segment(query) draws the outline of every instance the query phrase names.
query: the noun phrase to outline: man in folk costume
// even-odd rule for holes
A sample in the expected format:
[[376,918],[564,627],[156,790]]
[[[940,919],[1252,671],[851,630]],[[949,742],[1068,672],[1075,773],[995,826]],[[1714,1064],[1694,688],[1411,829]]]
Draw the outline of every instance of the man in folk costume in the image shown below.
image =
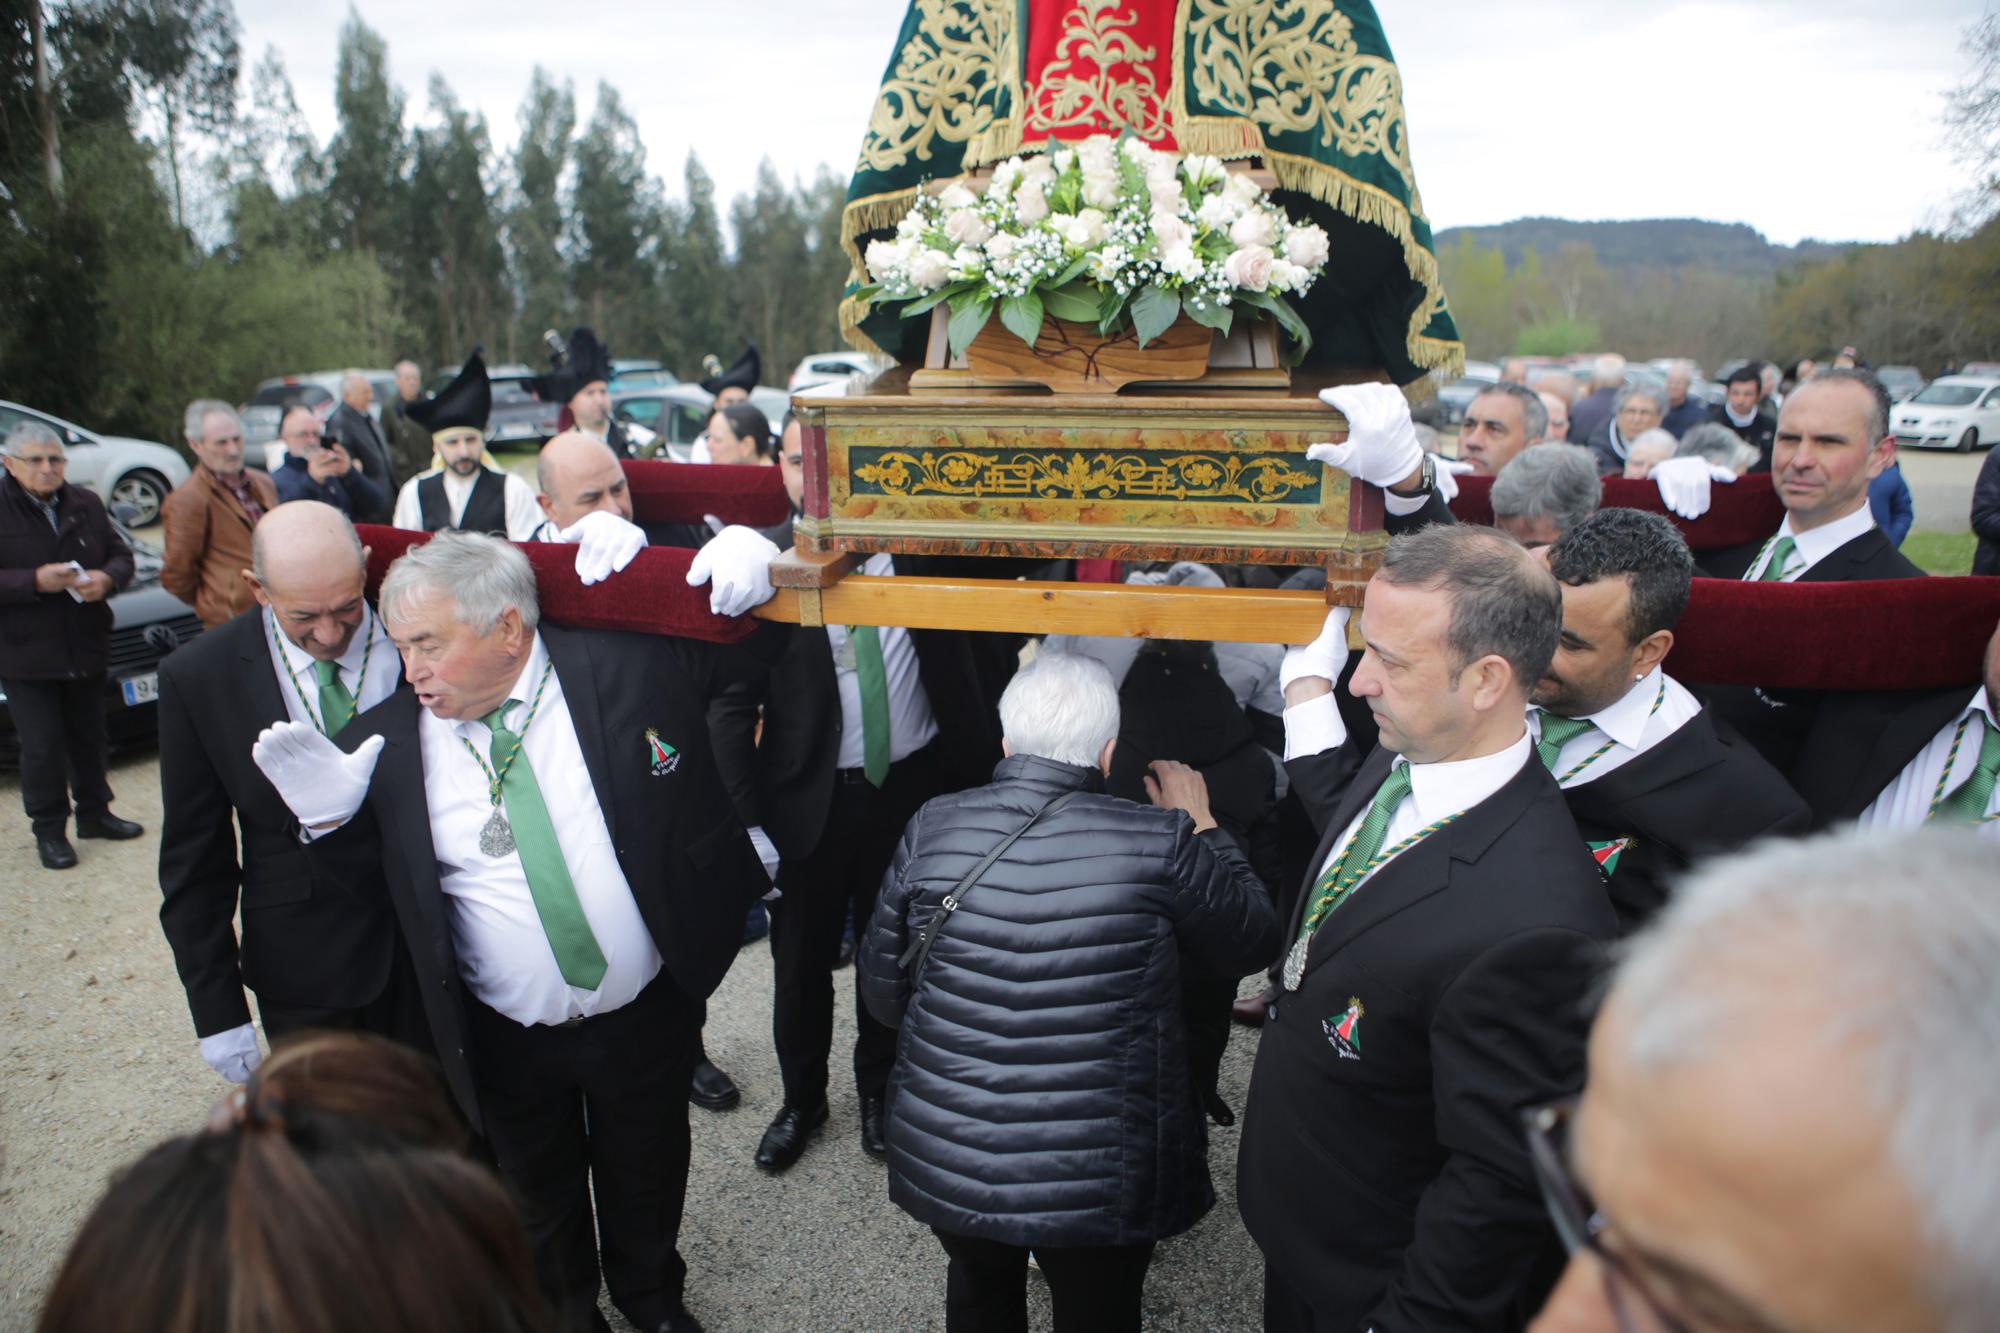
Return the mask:
[[481,348],[475,349],[451,384],[433,398],[411,402],[403,409],[410,419],[430,431],[439,465],[405,483],[397,498],[392,522],[398,528],[429,532],[456,530],[490,533],[518,541],[529,539],[543,519],[532,490],[522,478],[486,464],[484,439],[491,406],[491,387]]
[[634,445],[612,413],[609,383],[613,373],[608,349],[588,327],[579,326],[572,331],[565,353],[552,357],[552,370],[534,379],[536,393],[543,401],[561,404],[563,409],[557,423],[560,430],[576,429],[604,441],[622,458],[633,457]]

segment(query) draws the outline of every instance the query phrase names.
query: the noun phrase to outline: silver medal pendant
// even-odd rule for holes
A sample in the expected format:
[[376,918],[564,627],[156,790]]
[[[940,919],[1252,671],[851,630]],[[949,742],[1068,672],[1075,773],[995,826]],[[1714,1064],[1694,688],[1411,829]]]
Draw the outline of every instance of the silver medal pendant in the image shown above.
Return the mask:
[[1309,937],[1301,937],[1288,952],[1283,967],[1281,977],[1283,987],[1288,991],[1297,991],[1302,983],[1310,939]]
[[479,845],[481,852],[491,858],[499,858],[513,853],[516,849],[516,843],[510,826],[500,806],[496,805],[480,832]]

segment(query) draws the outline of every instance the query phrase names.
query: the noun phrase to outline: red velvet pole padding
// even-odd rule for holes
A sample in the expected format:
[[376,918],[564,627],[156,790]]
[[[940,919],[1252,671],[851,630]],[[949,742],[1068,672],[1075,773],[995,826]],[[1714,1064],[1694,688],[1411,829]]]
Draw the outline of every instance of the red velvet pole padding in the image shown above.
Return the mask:
[[[724,643],[738,642],[753,633],[758,623],[748,617],[724,618],[709,611],[709,587],[690,587],[684,579],[695,552],[683,548],[651,547],[641,551],[627,567],[607,581],[586,587],[577,578],[574,566],[576,546],[555,543],[518,543],[535,568],[541,613],[546,619],[568,626],[652,633]],[[374,525],[357,525],[357,531],[369,552],[368,591],[373,596],[390,563],[411,546],[428,540],[431,534]]]
[[[1604,477],[1601,507],[1627,507],[1665,515],[1679,527],[1693,551],[1725,549],[1764,539],[1777,530],[1785,515],[1769,474],[1752,473],[1732,483],[1716,483],[1711,488],[1711,509],[1699,519],[1689,521],[1667,511],[1654,481]],[[1460,523],[1493,524],[1490,494],[1493,477],[1467,474],[1455,478],[1460,491],[1449,507]]]
[[2000,619],[2000,578],[1967,576],[1842,583],[1753,583],[1697,578],[1665,667],[1677,678],[1687,682],[1760,685],[1769,688],[1848,690],[1898,690],[1944,688],[1977,683],[1981,678],[1984,650]]
[[700,523],[708,515],[715,515],[730,523],[765,528],[785,521],[792,513],[779,467],[679,463],[636,459],[623,463],[637,522],[675,522]]

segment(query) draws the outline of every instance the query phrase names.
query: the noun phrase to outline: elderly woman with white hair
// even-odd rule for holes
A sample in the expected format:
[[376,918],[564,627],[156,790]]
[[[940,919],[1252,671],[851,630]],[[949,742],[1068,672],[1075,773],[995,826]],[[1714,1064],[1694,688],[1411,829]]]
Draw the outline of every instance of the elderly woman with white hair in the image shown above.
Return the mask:
[[1143,1279],[1156,1242],[1191,1227],[1215,1202],[1205,1157],[1205,1121],[1189,1071],[1179,989],[1183,954],[1210,970],[1238,976],[1260,968],[1278,948],[1278,927],[1267,893],[1227,834],[1215,827],[1200,774],[1173,761],[1155,762],[1145,780],[1150,807],[1107,795],[1103,789],[1120,723],[1118,695],[1104,666],[1078,655],[1045,652],[1012,679],[999,704],[1006,755],[988,786],[933,799],[910,822],[890,867],[859,958],[865,1002],[880,1022],[901,1027],[888,1096],[890,1198],[937,1234],[948,1255],[947,1327],[952,1330],[1024,1328],[1025,1274],[1030,1250],[1049,1281],[1057,1329],[1138,1330]]

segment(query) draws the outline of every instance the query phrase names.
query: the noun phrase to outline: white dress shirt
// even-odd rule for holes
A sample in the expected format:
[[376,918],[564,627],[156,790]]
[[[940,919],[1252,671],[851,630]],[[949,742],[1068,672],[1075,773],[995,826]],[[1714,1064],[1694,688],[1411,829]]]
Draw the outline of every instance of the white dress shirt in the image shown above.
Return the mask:
[[1728,422],[1739,430],[1747,428],[1756,422],[1760,414],[1759,408],[1753,408],[1748,415],[1740,418],[1734,410],[1725,403],[1724,410]]
[[[1916,829],[1925,823],[1960,722],[1969,716],[1974,719],[1966,728],[1943,792],[1947,798],[1972,776],[1987,729],[2000,730],[2000,707],[1983,686],[1971,698],[1964,709],[1947,722],[1859,816],[1858,825],[1863,828]],[[1975,826],[1982,835],[2000,841],[2000,819]],[[1984,813],[1990,815],[2000,811],[2000,788],[1996,788]]]
[[[908,631],[900,627],[881,627],[878,632],[884,662],[889,707],[891,763],[900,761],[926,746],[937,735],[938,727],[921,678],[919,661]],[[837,768],[856,769],[864,766],[865,740],[858,673],[851,663],[847,626],[829,624],[825,627],[834,660],[842,723]],[[859,573],[880,578],[894,575],[892,555],[878,551],[861,566]]]
[[[424,530],[417,484],[428,477],[442,474],[444,490],[452,525],[456,527],[462,520],[466,505],[478,480],[477,472],[471,477],[461,477],[449,469],[432,469],[406,482],[399,492],[392,516],[392,526],[417,532]],[[531,540],[533,532],[545,520],[534,493],[522,478],[510,472],[501,472],[504,479],[504,505],[507,539],[516,542]]]
[[[1595,730],[1581,732],[1569,740],[1558,753],[1553,775],[1561,779],[1608,741],[1611,748],[1574,776],[1560,782],[1564,789],[1584,785],[1620,767],[1670,737],[1702,710],[1699,700],[1657,666],[1614,704],[1584,719],[1594,724]],[[1543,710],[1530,707],[1529,718],[1530,739],[1540,744]]]
[[[336,659],[337,675],[353,698],[356,715],[384,699],[402,683],[399,655],[371,609],[364,606],[364,616],[343,656]],[[268,643],[289,719],[325,730],[319,714],[319,684],[315,660],[279,633],[272,610],[265,608],[262,613]],[[301,694],[312,703],[310,712],[300,698]],[[294,685],[284,683],[288,674]]]
[[[1399,804],[1386,830],[1381,850],[1385,852],[1429,825],[1461,813],[1493,795],[1533,759],[1533,750],[1525,726],[1521,737],[1501,751],[1467,760],[1415,765],[1399,757],[1393,762],[1410,768],[1411,793]],[[1339,747],[1346,740],[1346,728],[1331,693],[1285,709],[1288,759]],[[1332,844],[1327,858],[1314,872],[1314,883],[1338,860],[1371,808],[1365,803]],[[1373,871],[1356,882],[1365,883]]]
[[425,789],[439,877],[448,905],[459,970],[471,993],[490,1008],[524,1025],[551,1024],[619,1009],[637,996],[659,971],[662,962],[615,853],[558,675],[551,671],[532,725],[526,711],[549,658],[539,634],[508,698],[518,701],[506,719],[514,730],[526,727],[519,763],[530,763],[585,916],[608,966],[595,992],[565,983],[532,897],[518,852],[490,858],[479,849],[480,833],[493,812],[486,771],[461,742],[468,742],[491,763],[491,731],[482,721],[448,721],[423,710],[418,721]]
[[1870,505],[1865,500],[1853,513],[1801,533],[1795,531],[1788,513],[1777,532],[1742,576],[1742,581],[1760,581],[1778,537],[1790,537],[1795,546],[1787,561],[1781,581],[1792,582],[1842,546],[1876,527]]

